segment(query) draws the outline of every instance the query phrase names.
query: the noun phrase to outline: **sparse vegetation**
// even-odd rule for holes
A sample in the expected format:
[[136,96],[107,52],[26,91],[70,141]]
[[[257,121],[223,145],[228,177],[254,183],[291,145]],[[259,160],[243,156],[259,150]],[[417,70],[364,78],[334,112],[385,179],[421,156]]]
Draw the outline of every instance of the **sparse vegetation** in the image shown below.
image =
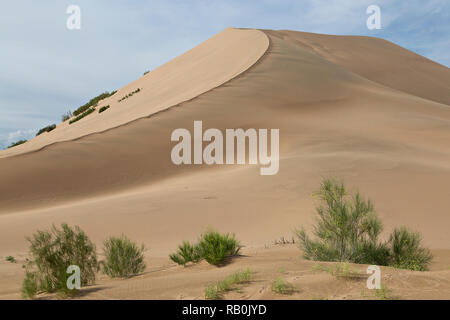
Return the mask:
[[30,247],[29,252],[30,258],[24,266],[26,274],[22,287],[22,294],[24,298],[33,298],[37,293],[44,292],[65,292],[69,293],[66,283],[67,279],[70,275],[65,272],[70,265],[76,265],[80,268],[81,274],[81,285],[83,286],[94,283],[95,279],[95,273],[98,269],[98,263],[94,244],[89,239],[85,233],[77,226],[73,229],[66,224],[62,224],[60,229],[54,226],[48,231],[37,231],[32,237],[27,239],[30,243]]
[[43,133],[45,132],[49,132],[55,129],[56,128],[56,124],[51,124],[53,125],[50,125],[41,129],[37,132],[36,136],[38,136]]
[[374,293],[376,297],[380,300],[396,300],[397,298],[392,295],[392,290],[389,289],[385,286],[381,286],[381,288],[379,289],[374,289]]
[[318,219],[315,228],[315,240],[310,239],[304,229],[298,230],[296,232],[305,259],[324,261],[334,261],[393,266],[399,268],[406,268],[414,270],[426,270],[432,258],[430,252],[420,246],[421,239],[420,234],[410,232],[405,228],[395,229],[388,242],[379,242],[379,236],[383,228],[382,224],[375,212],[373,204],[370,200],[365,200],[357,191],[353,196],[348,193],[343,183],[330,178],[323,180],[319,191],[313,193],[321,200],[321,205],[317,207]]
[[123,235],[120,237],[111,237],[104,242],[104,253],[106,260],[102,262],[103,268],[103,272],[111,277],[130,277],[142,273],[146,267],[144,260],[144,244],[140,247],[125,236]]
[[89,109],[76,117],[68,122],[70,123],[68,124],[71,124],[78,121],[87,116],[96,110],[94,109],[96,108],[91,108]]
[[108,105],[106,106],[104,106],[99,109],[99,113],[101,113],[105,111],[111,107]]
[[26,140],[20,140],[18,141],[13,143],[6,148],[11,148],[22,144],[28,141]]
[[211,230],[203,234],[202,234],[197,244],[191,244],[188,242],[184,242],[178,249],[177,253],[170,255],[171,260],[181,265],[185,265],[189,262],[197,262],[203,259],[209,263],[217,266],[222,265],[227,258],[237,255],[241,248],[240,243],[236,240],[234,235],[226,234],[222,234],[216,231]]
[[86,111],[92,107],[93,107],[97,106],[98,102],[111,96],[115,94],[117,92],[115,91],[114,91],[110,93],[107,91],[93,98],[87,103],[81,106],[73,112],[73,115],[76,116],[83,114]]
[[70,119],[73,115],[73,114],[69,109],[69,111],[61,116],[62,122],[64,122]]
[[178,248],[177,252],[169,256],[171,260],[180,265],[186,266],[185,265],[190,262],[191,262],[195,263],[201,260],[201,256],[197,245],[194,245],[187,241],[184,241]]
[[283,237],[282,236],[279,240],[275,240],[274,243],[274,245],[280,245],[295,244],[295,239],[293,236],[291,240],[287,239],[286,239]]
[[143,75],[145,75],[149,73],[151,71],[148,70],[144,72]]
[[314,265],[313,269],[317,271],[324,271],[329,273],[334,276],[339,278],[354,279],[359,279],[364,278],[367,276],[364,274],[362,274],[356,270],[352,268],[351,267],[348,263],[338,263],[332,266],[326,266],[318,264]]
[[245,270],[236,272],[230,275],[223,280],[219,281],[215,284],[211,284],[205,288],[205,299],[221,299],[226,292],[236,289],[236,285],[245,283],[251,281],[252,271],[248,268]]
[[277,278],[273,281],[272,286],[272,291],[278,293],[278,294],[289,295],[295,292],[295,286],[290,283],[289,283],[281,278]]
[[126,99],[127,99],[135,94],[140,92],[142,90],[139,88],[130,93],[118,100],[118,102],[120,102]]
[[16,259],[12,256],[8,256],[4,259],[7,261],[12,263],[16,263]]
[[278,270],[279,273],[282,274],[287,274],[288,273],[286,269],[284,267],[280,267]]

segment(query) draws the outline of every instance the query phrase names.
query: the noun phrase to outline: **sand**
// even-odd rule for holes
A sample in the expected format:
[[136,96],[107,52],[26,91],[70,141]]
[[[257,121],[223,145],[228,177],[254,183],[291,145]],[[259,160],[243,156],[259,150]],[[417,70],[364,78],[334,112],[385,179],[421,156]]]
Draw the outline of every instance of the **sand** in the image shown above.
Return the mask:
[[[112,99],[140,87],[143,91],[120,103],[104,101],[112,107],[105,113],[91,115],[68,128],[66,123],[14,150],[0,151],[0,258],[9,255],[24,259],[27,249],[26,236],[53,223],[65,222],[81,226],[99,247],[106,237],[123,233],[146,245],[150,271],[139,278],[117,281],[101,278],[97,289],[87,293],[82,298],[171,298],[201,298],[204,286],[209,281],[218,280],[237,268],[256,264],[265,284],[252,284],[241,298],[280,298],[267,289],[285,260],[292,282],[303,290],[291,298],[363,299],[358,283],[344,286],[325,275],[310,271],[314,263],[302,260],[300,251],[293,247],[282,249],[267,245],[281,236],[291,238],[295,227],[312,225],[316,203],[311,196],[323,176],[331,175],[343,179],[353,190],[358,189],[373,200],[388,233],[396,225],[406,225],[421,232],[426,245],[438,253],[431,272],[423,273],[388,269],[389,283],[402,298],[450,298],[450,235],[447,230],[450,223],[450,72],[447,68],[384,40],[366,37],[329,36],[289,31],[227,29],[217,36],[120,90]],[[276,176],[259,176],[259,166],[243,165],[221,166],[174,166],[170,160],[170,133],[177,128],[192,128],[194,120],[202,120],[204,128],[280,128],[280,170]],[[246,256],[223,268],[200,265],[185,270],[174,266],[166,256],[183,240],[195,240],[201,231],[210,226],[225,232],[234,232],[246,247]],[[17,298],[23,272],[19,265],[0,262],[0,298]],[[409,294],[409,281],[418,285]],[[160,90],[151,91],[158,82]]]

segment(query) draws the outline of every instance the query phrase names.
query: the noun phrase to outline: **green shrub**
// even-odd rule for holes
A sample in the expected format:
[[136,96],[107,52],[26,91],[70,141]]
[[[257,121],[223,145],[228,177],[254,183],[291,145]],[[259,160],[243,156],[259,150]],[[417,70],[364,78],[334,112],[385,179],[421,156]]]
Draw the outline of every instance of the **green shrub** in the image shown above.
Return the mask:
[[194,245],[187,241],[184,241],[178,248],[177,252],[169,256],[171,260],[180,265],[186,266],[184,265],[188,264],[186,263],[193,262],[195,263],[201,260],[201,257],[197,245]]
[[93,98],[87,103],[81,106],[72,113],[74,114],[72,115],[77,116],[83,113],[87,110],[91,108],[91,107],[95,107],[98,103],[98,102],[111,96],[117,92],[118,91],[114,91],[110,93],[107,91]]
[[69,124],[71,124],[78,121],[87,116],[96,110],[94,109],[96,108],[91,108],[89,109],[83,113],[79,115],[73,119],[69,121]]
[[145,270],[146,266],[144,260],[144,244],[140,247],[125,236],[123,235],[120,237],[111,237],[104,242],[104,252],[106,260],[102,262],[103,266],[103,272],[111,277],[128,277],[139,274]]
[[298,237],[306,259],[326,261],[344,261],[364,263],[379,264],[384,261],[376,261],[383,255],[387,248],[377,245],[377,240],[382,228],[381,222],[375,214],[373,205],[369,200],[365,201],[358,192],[353,196],[349,195],[344,185],[332,179],[326,179],[322,182],[320,190],[315,193],[323,204],[316,208],[319,217],[315,229],[315,235],[318,240],[311,240],[303,229],[296,231]]
[[240,251],[241,247],[238,241],[236,240],[234,235],[226,234],[222,234],[218,232],[214,231],[209,231],[202,235],[197,245],[200,256],[204,259],[209,263],[215,265],[219,265],[223,263],[226,258],[237,255]]
[[295,288],[292,284],[287,282],[281,278],[276,278],[272,284],[272,291],[277,293],[285,295],[289,295],[295,292]]
[[397,268],[407,269],[419,271],[423,271],[428,269],[428,266],[432,259],[432,255],[429,249],[421,247],[422,236],[419,233],[413,232],[404,227],[394,229],[391,235],[389,241],[392,253],[390,265]]
[[97,257],[94,244],[89,239],[85,233],[77,226],[73,229],[66,224],[62,224],[60,230],[54,225],[50,231],[37,231],[32,237],[27,239],[30,243],[29,253],[30,258],[25,266],[26,272],[26,277],[23,283],[22,293],[25,298],[33,298],[36,293],[41,292],[45,292],[68,291],[66,284],[67,278],[71,275],[66,273],[67,269],[70,265],[76,265],[80,268],[81,284],[83,286],[94,283],[95,279],[95,273],[98,269]]
[[383,227],[375,212],[374,207],[370,200],[366,200],[357,192],[353,195],[349,195],[343,183],[338,182],[331,178],[323,179],[320,190],[314,193],[322,203],[317,208],[318,219],[314,231],[316,239],[310,239],[303,229],[295,231],[305,259],[325,261],[340,261],[364,264],[387,265],[415,270],[425,270],[432,258],[430,251],[420,247],[421,238],[420,234],[408,232],[406,228],[396,229],[388,242],[382,242],[378,240]]
[[12,256],[8,256],[4,259],[7,261],[12,263],[16,263],[16,259]]
[[108,105],[106,106],[104,106],[99,109],[99,113],[101,113],[105,111],[109,108],[111,107]]
[[64,122],[70,119],[73,115],[74,114],[70,111],[66,112],[68,113],[63,114],[61,118],[62,120],[62,122]]
[[146,70],[148,71],[145,71],[143,75],[145,75],[149,73],[151,71]]
[[192,244],[186,241],[178,247],[178,251],[176,253],[169,255],[170,259],[176,263],[184,266],[189,262],[198,262],[203,259],[209,263],[217,266],[222,264],[226,258],[234,256],[238,254],[241,248],[240,243],[236,240],[234,235],[227,234],[223,234],[211,230],[201,235],[201,236],[196,244]]
[[248,268],[245,270],[236,272],[228,276],[223,280],[219,281],[215,284],[208,285],[205,289],[205,299],[209,299],[209,300],[222,298],[224,293],[234,289],[236,285],[245,283],[251,281],[252,271]]
[[28,141],[26,140],[20,140],[16,142],[11,144],[11,145],[6,148],[11,148],[22,144]]
[[37,134],[35,135],[38,136],[43,133],[45,132],[49,132],[55,129],[56,128],[56,124],[51,124],[53,125],[50,125],[39,130]]

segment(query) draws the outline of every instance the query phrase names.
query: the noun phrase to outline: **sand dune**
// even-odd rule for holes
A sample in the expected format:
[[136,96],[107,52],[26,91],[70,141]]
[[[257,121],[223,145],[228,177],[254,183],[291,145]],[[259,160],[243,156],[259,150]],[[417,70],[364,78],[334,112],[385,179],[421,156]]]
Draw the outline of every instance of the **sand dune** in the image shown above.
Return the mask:
[[[222,84],[239,75],[253,65],[267,50],[269,42],[264,33],[256,30],[238,30],[229,28],[180,56],[145,75],[126,86],[118,90],[116,94],[100,102],[99,107],[107,105],[112,106],[108,111],[101,114],[95,113],[84,119],[69,125],[68,121],[62,123],[50,134],[42,134],[25,144],[13,149],[8,149],[0,152],[0,158],[41,149],[47,145],[58,142],[71,140],[91,134],[107,130],[155,113],[182,102],[187,101]],[[128,99],[118,102],[122,98],[138,88],[142,91]]]
[[[111,234],[126,233],[149,246],[148,257],[168,260],[167,255],[182,240],[195,238],[207,226],[233,232],[246,246],[258,248],[280,236],[290,237],[295,227],[312,223],[315,204],[310,194],[318,185],[322,176],[331,175],[344,179],[350,187],[358,188],[372,198],[388,232],[394,225],[405,224],[422,232],[425,244],[434,249],[450,249],[450,215],[450,70],[387,41],[374,38],[328,36],[289,31],[249,30],[228,29],[175,61],[171,68],[163,66],[119,91],[117,97],[138,87],[145,88],[126,104],[111,105],[112,111],[104,121],[97,115],[82,120],[73,129],[61,127],[13,151],[2,151],[0,163],[0,256],[25,254],[27,246],[24,237],[38,229],[63,221],[82,226],[97,244]],[[170,159],[170,133],[177,128],[192,128],[194,120],[202,120],[205,128],[280,128],[280,170],[276,176],[259,176],[259,167],[247,165],[217,166],[174,166]],[[163,83],[159,92],[149,85],[153,76],[164,78],[167,84],[180,78],[179,86],[165,92]],[[193,80],[182,73],[195,71],[197,63],[204,66]],[[181,68],[188,60],[189,68]]]

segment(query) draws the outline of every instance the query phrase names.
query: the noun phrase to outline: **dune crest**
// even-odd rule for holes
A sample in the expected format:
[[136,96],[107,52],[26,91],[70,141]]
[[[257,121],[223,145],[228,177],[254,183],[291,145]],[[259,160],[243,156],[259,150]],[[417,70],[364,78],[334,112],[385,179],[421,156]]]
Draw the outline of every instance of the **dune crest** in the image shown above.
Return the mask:
[[[190,50],[120,89],[112,96],[105,99],[99,103],[95,112],[79,121],[69,125],[69,121],[59,124],[55,130],[36,137],[24,144],[13,148],[0,151],[0,158],[16,155],[37,150],[53,143],[77,139],[83,136],[104,131],[153,114],[192,99],[223,84],[244,72],[258,61],[268,48],[269,40],[262,31],[250,29],[235,29],[230,27]],[[118,102],[118,100],[138,89],[142,89],[131,97]],[[97,109],[110,104],[108,111],[99,114]]]

